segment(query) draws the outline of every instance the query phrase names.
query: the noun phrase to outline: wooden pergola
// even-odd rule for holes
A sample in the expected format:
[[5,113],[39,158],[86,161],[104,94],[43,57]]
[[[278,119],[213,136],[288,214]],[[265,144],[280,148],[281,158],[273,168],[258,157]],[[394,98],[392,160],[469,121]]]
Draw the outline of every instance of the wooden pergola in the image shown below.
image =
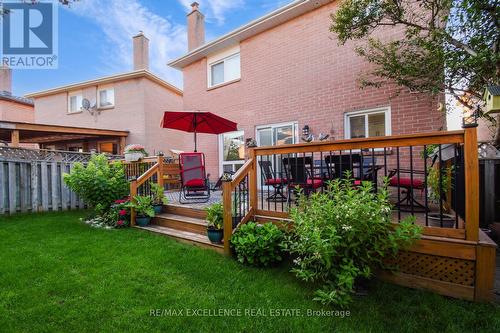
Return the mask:
[[130,132],[115,130],[89,128],[44,124],[40,124],[20,122],[6,121],[0,120],[0,140],[10,144],[12,147],[19,147],[20,143],[27,144],[50,144],[88,140],[111,139],[119,139],[120,152],[124,150],[126,139]]

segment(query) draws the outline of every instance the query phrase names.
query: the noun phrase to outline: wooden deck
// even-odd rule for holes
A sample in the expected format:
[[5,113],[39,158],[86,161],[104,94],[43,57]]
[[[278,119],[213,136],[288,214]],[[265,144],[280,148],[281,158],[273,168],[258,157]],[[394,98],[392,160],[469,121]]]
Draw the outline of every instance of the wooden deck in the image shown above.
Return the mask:
[[[440,202],[461,211],[461,217],[453,228],[441,226],[437,223],[426,225],[426,213],[414,211],[417,224],[424,226],[423,235],[411,248],[398,254],[396,258],[387,259],[400,269],[396,272],[380,272],[379,278],[408,287],[425,289],[448,296],[477,301],[493,301],[495,297],[496,244],[479,229],[479,172],[477,134],[475,127],[459,131],[422,133],[406,135],[296,144],[253,148],[248,150],[248,157],[231,181],[222,182],[223,192],[214,192],[208,203],[180,204],[176,191],[166,192],[170,202],[163,212],[170,215],[159,216],[148,230],[167,235],[185,241],[213,248],[213,244],[207,244],[203,230],[204,208],[216,202],[223,203],[224,239],[223,250],[226,255],[231,255],[230,243],[235,221],[240,225],[252,220],[272,222],[289,217],[287,203],[266,201],[270,191],[258,181],[260,161],[281,160],[283,156],[295,156],[295,166],[308,160],[312,170],[312,162],[323,161],[323,155],[342,157],[347,154],[351,159],[361,152],[366,152],[374,162],[377,151],[382,152],[376,165],[384,169],[384,174],[389,174],[389,170],[398,170],[397,181],[399,185],[401,171],[416,175],[429,188],[430,168],[439,173],[440,183],[445,171],[451,178],[449,168],[454,167],[453,201],[451,191],[452,185],[447,185],[443,192],[439,189]],[[140,177],[131,181],[131,195],[134,196],[148,186],[149,182],[156,181],[162,186],[166,185],[164,177],[165,162],[163,157],[158,157]],[[430,146],[438,147],[438,166],[431,163],[428,155],[422,153]],[[423,191],[414,191],[415,200],[427,204],[425,186],[413,186]],[[395,222],[411,214],[395,211],[393,215]],[[397,189],[391,188],[390,200],[394,203],[398,201]],[[451,147],[452,156],[445,159],[442,154],[445,147]],[[428,210],[438,212],[437,206],[427,205]],[[131,210],[132,226],[135,220],[135,211]],[[359,169],[362,162],[357,162]],[[414,173],[420,169],[421,173]]]

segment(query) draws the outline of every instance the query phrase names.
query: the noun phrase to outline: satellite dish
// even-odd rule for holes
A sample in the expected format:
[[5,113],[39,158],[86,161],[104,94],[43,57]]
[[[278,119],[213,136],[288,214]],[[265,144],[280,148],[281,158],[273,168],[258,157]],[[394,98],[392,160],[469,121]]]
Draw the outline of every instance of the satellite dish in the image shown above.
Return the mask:
[[86,98],[85,97],[82,101],[82,108],[86,110],[89,110],[91,105],[90,101]]

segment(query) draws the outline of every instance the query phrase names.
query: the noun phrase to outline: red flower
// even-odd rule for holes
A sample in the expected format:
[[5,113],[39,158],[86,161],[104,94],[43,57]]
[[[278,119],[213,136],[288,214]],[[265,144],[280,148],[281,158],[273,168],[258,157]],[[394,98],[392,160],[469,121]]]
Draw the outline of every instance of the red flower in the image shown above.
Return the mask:
[[116,204],[120,204],[125,203],[125,200],[116,200],[115,202]]
[[122,216],[123,216],[127,215],[127,211],[124,209],[123,209],[119,211],[119,215]]
[[118,222],[117,220],[117,225],[120,226],[122,226],[124,223],[124,221],[120,220]]

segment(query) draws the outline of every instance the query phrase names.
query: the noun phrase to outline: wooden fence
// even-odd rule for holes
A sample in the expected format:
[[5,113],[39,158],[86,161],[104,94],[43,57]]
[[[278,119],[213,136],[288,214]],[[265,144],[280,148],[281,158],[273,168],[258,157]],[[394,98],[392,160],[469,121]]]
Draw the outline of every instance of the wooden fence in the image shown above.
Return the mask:
[[63,179],[63,173],[69,173],[74,164],[69,162],[24,161],[20,160],[0,160],[0,214],[13,214],[19,212],[35,212],[50,211],[85,208],[85,206],[82,200],[65,186]]

